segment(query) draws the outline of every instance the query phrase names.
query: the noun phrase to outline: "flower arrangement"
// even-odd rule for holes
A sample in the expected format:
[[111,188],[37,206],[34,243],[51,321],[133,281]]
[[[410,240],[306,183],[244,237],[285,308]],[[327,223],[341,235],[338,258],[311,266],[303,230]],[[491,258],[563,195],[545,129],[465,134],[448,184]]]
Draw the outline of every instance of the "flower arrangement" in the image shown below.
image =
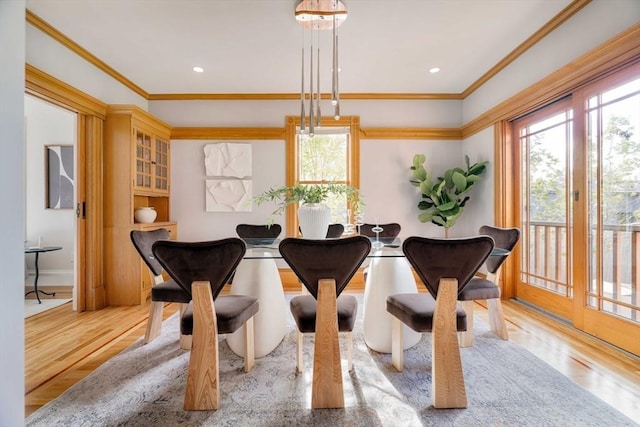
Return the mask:
[[268,202],[272,202],[276,203],[276,209],[272,212],[272,216],[282,214],[288,205],[296,203],[316,204],[325,202],[330,194],[345,195],[347,199],[354,211],[358,211],[363,205],[358,189],[344,184],[340,184],[333,182],[323,182],[320,184],[297,184],[293,186],[284,186],[271,188],[252,199],[258,205]]

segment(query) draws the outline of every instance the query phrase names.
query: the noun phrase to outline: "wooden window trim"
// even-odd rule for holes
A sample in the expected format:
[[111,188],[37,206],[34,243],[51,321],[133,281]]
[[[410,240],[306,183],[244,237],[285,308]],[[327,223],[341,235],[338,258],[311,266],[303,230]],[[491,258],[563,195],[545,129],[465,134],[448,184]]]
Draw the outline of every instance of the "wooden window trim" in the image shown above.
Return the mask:
[[[360,116],[341,116],[339,120],[332,117],[322,117],[322,122],[324,127],[350,127],[349,138],[349,159],[347,184],[356,188],[360,187]],[[298,151],[296,141],[296,128],[301,125],[300,116],[287,116],[285,120],[285,161],[286,173],[285,186],[291,186],[295,185],[299,178],[298,173]],[[286,210],[286,236],[297,236],[298,232],[297,205],[289,205]]]

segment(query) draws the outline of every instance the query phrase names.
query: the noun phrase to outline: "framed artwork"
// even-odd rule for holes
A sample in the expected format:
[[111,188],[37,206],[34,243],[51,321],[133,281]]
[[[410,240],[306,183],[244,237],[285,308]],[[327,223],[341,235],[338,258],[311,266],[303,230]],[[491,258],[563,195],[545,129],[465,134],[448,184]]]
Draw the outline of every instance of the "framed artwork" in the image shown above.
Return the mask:
[[47,209],[72,209],[74,205],[74,149],[73,145],[47,145],[45,148],[45,197]]

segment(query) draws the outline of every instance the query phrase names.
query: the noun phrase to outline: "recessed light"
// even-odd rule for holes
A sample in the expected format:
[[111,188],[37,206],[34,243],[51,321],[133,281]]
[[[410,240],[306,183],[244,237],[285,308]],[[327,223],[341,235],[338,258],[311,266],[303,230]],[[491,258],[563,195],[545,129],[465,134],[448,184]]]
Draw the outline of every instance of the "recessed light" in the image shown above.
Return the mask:
[[433,74],[436,73],[438,73],[440,70],[440,68],[436,67],[434,67],[430,69],[429,68],[429,72]]
[[204,69],[202,67],[196,66],[194,68],[193,66],[193,71],[199,73],[205,72],[204,71]]

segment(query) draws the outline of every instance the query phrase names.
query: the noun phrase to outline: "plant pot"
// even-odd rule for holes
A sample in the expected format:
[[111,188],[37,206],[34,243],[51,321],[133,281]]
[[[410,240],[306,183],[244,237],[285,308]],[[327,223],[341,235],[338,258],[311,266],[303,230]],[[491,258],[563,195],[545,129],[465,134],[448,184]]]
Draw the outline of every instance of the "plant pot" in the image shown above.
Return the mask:
[[328,206],[321,203],[303,203],[298,210],[298,218],[303,238],[310,239],[325,239],[331,219],[331,210]]
[[140,223],[153,223],[157,217],[157,213],[153,207],[142,207],[135,210],[134,215],[135,222]]

